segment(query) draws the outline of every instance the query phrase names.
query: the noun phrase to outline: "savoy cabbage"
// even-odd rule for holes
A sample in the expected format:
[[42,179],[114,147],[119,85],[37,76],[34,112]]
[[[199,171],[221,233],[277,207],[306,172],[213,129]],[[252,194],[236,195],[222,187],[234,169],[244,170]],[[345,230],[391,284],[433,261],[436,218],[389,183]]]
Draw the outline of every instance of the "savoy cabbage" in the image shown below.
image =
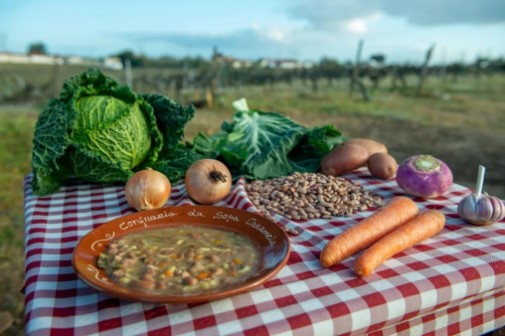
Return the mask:
[[[183,130],[186,124],[194,115],[194,107],[184,107],[167,97],[159,95],[141,95],[122,85],[94,68],[67,80],[64,84],[59,98],[50,100],[44,107],[37,121],[33,143],[32,160],[33,178],[32,187],[35,194],[42,195],[51,193],[59,189],[66,179],[73,177],[93,182],[125,182],[135,170],[154,165],[170,156],[171,151],[177,149],[180,170],[187,168],[196,157],[191,148],[180,144],[183,137]],[[170,179],[172,170],[165,172]]]

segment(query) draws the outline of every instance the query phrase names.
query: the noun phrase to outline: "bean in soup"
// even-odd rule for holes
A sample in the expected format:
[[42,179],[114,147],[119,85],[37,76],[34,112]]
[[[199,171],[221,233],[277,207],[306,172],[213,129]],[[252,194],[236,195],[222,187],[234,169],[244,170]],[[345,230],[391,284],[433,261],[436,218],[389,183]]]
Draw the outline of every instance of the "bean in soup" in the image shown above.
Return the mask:
[[156,290],[169,294],[198,294],[222,289],[244,280],[257,272],[258,266],[259,254],[255,246],[248,238],[236,233],[209,227],[179,226],[147,230],[128,234],[111,241],[98,258],[98,267],[102,268],[112,281],[129,288]]

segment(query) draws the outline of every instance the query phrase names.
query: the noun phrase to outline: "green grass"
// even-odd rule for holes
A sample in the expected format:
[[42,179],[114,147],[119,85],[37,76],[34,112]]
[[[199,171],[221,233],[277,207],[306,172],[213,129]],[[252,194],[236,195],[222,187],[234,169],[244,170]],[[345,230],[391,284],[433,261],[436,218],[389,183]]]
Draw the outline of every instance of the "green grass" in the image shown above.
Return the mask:
[[[258,87],[244,90],[227,90],[222,93],[219,101],[223,109],[231,109],[231,102],[241,97],[246,97],[250,107],[265,110],[282,112],[309,124],[319,123],[319,118],[328,119],[335,115],[357,115],[365,117],[392,118],[417,122],[427,126],[434,124],[447,126],[489,128],[498,131],[505,125],[505,98],[502,93],[505,89],[505,76],[495,76],[478,79],[471,77],[461,78],[457,83],[447,82],[434,78],[428,81],[423,95],[418,97],[400,92],[391,92],[388,88],[388,83],[384,82],[383,88],[373,93],[371,102],[364,102],[356,91],[350,98],[347,85],[348,80],[342,80],[332,86],[328,86],[323,83],[317,92],[313,92],[309,86],[305,87],[298,83],[292,85],[280,84],[275,86],[272,90]],[[463,91],[462,87],[473,87],[474,91]]]
[[[8,311],[15,318],[14,331],[19,326],[23,326],[23,318],[24,300],[20,291],[22,287],[24,278],[24,251],[23,247],[24,235],[23,182],[24,176],[30,171],[31,159],[32,136],[37,115],[37,111],[31,108],[5,107],[0,110],[0,183],[1,187],[0,196],[0,298],[0,311]],[[12,327],[9,332],[16,335],[19,330],[14,332]]]
[[[22,220],[22,199],[21,195],[23,179],[26,174],[31,171],[31,153],[33,132],[37,114],[34,110],[21,108],[10,107],[0,111],[0,137],[2,140],[0,143],[0,183],[3,187],[0,196],[0,215],[2,219],[2,225],[5,225],[5,219],[17,228]],[[5,243],[12,243],[11,239]]]

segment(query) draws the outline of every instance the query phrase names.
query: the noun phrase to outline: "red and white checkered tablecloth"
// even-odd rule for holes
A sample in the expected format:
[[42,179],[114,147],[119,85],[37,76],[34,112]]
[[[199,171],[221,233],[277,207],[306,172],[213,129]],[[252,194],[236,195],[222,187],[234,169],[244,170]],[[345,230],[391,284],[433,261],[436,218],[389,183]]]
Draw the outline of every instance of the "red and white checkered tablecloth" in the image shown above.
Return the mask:
[[[329,269],[323,268],[319,262],[319,253],[328,240],[372,213],[360,212],[351,217],[336,217],[330,220],[319,219],[302,222],[293,222],[279,216],[274,218],[279,225],[300,232],[290,236],[292,251],[287,265],[275,276],[263,285],[249,292],[224,299],[200,304],[160,305],[125,301],[111,297],[88,286],[76,276],[71,263],[73,251],[80,238],[93,229],[117,217],[134,212],[125,201],[123,186],[74,183],[47,197],[36,197],[31,193],[31,174],[25,178],[25,244],[26,274],[25,293],[26,335],[172,335],[349,335],[435,335],[477,335],[505,326],[505,221],[486,227],[471,226],[459,219],[456,210],[457,202],[471,191],[455,183],[443,197],[430,200],[415,199],[420,209],[439,209],[446,215],[447,224],[441,233],[391,258],[368,277],[360,278],[351,271],[356,255]],[[372,178],[362,169],[345,176],[387,199],[403,194],[394,181],[382,181]],[[226,200],[218,204],[250,211],[257,211],[247,197],[243,180],[239,180]],[[168,205],[192,204],[185,194],[184,185],[174,186]]]

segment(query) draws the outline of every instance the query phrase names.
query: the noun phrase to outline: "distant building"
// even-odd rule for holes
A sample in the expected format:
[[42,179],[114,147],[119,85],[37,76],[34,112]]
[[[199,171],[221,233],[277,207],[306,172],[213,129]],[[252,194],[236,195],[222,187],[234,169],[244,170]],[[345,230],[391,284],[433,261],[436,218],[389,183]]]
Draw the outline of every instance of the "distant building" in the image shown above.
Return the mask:
[[97,59],[85,58],[78,56],[61,56],[37,54],[30,54],[32,55],[25,54],[4,52],[0,52],[0,63],[25,64],[59,65],[67,64],[74,65],[101,66],[114,70],[122,70],[122,64],[119,58],[115,57],[107,57],[102,61]]
[[63,58],[59,57],[52,56],[39,54],[30,54],[32,55],[12,53],[0,52],[0,63],[6,63],[29,64],[63,64],[64,62]]
[[306,60],[308,61],[304,61],[301,63],[301,67],[307,69],[313,68],[316,64],[312,61]]
[[231,65],[232,68],[236,69],[243,68],[247,68],[252,66],[253,62],[247,60],[243,60],[231,57],[221,56],[217,56],[219,57],[213,58],[213,61],[215,61],[218,63]]
[[82,57],[78,56],[69,56],[65,58],[65,63],[71,65],[80,65],[84,63],[84,59]]
[[226,56],[219,52],[215,46],[213,49],[212,61],[222,64],[228,64],[232,66],[232,68],[236,69],[243,68],[247,68],[252,66],[253,62],[248,60],[244,60],[232,57]]
[[264,58],[260,59],[259,64],[262,67],[269,68],[273,68],[289,70],[301,68],[302,67],[302,63],[295,59],[279,59]]
[[118,57],[108,57],[104,59],[104,66],[110,69],[117,70],[122,70],[123,68],[123,64],[120,58]]
[[0,55],[0,63],[28,63],[28,59],[29,60],[27,55],[16,54],[1,52]]

